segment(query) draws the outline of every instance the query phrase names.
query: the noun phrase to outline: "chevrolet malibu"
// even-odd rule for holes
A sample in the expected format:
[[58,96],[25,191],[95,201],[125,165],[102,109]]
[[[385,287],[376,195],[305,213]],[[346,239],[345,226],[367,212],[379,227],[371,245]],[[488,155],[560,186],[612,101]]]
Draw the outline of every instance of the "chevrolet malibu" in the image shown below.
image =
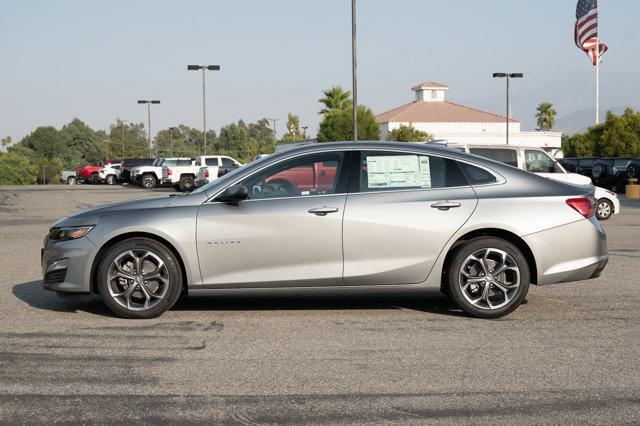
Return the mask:
[[469,315],[482,318],[496,318],[512,312],[524,301],[530,284],[543,285],[597,278],[608,262],[605,232],[594,216],[593,189],[550,180],[497,162],[437,146],[376,142],[311,144],[271,155],[232,172],[188,194],[122,202],[74,213],[56,222],[45,239],[42,255],[43,286],[60,294],[98,294],[115,314],[129,318],[153,318],[170,309],[182,294],[193,295],[227,292],[326,291],[437,289],[448,295],[452,303]]

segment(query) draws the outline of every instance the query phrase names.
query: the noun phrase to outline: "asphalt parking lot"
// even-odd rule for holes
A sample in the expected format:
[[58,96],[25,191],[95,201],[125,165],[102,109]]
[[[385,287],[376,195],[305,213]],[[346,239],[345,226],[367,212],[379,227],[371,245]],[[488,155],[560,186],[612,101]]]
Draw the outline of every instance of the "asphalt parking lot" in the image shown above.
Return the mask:
[[96,297],[63,300],[41,288],[40,247],[50,224],[63,215],[88,206],[149,195],[149,191],[133,188],[58,185],[47,187],[0,187],[0,422],[219,422],[249,424],[276,423],[560,423],[565,421],[591,423],[640,423],[640,202],[624,201],[622,214],[605,223],[612,259],[601,277],[591,281],[545,287],[531,287],[527,303],[506,318],[490,321],[470,319],[457,312],[440,293],[357,296],[206,297],[183,301],[157,320],[135,321],[114,318]]

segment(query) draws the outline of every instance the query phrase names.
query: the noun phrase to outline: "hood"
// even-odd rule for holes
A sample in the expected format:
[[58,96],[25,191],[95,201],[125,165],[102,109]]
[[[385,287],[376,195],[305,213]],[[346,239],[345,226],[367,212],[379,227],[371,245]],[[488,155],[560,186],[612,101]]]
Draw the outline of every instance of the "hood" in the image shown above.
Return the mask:
[[167,207],[171,202],[180,197],[169,195],[164,195],[156,197],[118,202],[90,208],[81,210],[73,213],[55,222],[52,226],[64,226],[87,225],[97,224],[100,216],[134,210],[162,208]]

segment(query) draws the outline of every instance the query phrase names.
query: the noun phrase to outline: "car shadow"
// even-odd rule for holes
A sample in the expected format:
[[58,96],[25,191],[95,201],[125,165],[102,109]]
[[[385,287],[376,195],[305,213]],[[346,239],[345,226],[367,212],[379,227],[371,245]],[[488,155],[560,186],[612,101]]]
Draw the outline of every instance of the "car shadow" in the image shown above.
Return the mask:
[[[374,310],[405,309],[434,314],[452,316],[465,316],[462,311],[455,307],[446,296],[437,291],[425,290],[401,294],[377,293],[349,294],[306,294],[302,293],[278,295],[246,295],[230,294],[210,296],[181,297],[172,308],[173,311],[250,311],[339,310]],[[103,303],[98,295],[83,295],[62,298],[42,287],[42,281],[32,281],[15,285],[12,290],[13,295],[34,308],[59,312],[73,313],[80,311],[103,316],[116,317]]]

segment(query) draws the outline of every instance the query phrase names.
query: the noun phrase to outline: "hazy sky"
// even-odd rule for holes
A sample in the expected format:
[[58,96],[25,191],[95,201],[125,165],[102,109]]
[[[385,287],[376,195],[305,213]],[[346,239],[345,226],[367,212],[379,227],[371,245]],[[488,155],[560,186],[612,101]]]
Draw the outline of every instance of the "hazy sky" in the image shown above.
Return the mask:
[[[277,129],[281,136],[288,111],[301,116],[301,124],[317,130],[320,91],[336,83],[350,89],[350,0],[124,1],[70,1],[0,0],[0,137],[10,135],[16,141],[39,125],[61,126],[76,116],[95,128],[106,128],[117,116],[146,123],[146,107],[135,104],[137,98],[157,98],[163,102],[152,109],[152,132],[180,123],[202,127],[200,74],[185,69],[188,63],[222,64],[222,72],[208,72],[208,122],[211,129],[240,119],[251,121],[264,117],[282,118]],[[546,100],[556,103],[559,117],[594,106],[594,71],[587,58],[572,42],[576,0],[541,0],[535,1],[479,0],[358,0],[359,100],[379,113],[414,99],[409,87],[427,79],[451,84],[448,99],[500,113],[504,112],[504,81],[490,78],[492,71],[525,72],[525,79],[513,83],[513,114],[530,129],[536,104]],[[601,0],[601,37],[609,46],[602,69],[602,107],[640,106],[640,0]]]

